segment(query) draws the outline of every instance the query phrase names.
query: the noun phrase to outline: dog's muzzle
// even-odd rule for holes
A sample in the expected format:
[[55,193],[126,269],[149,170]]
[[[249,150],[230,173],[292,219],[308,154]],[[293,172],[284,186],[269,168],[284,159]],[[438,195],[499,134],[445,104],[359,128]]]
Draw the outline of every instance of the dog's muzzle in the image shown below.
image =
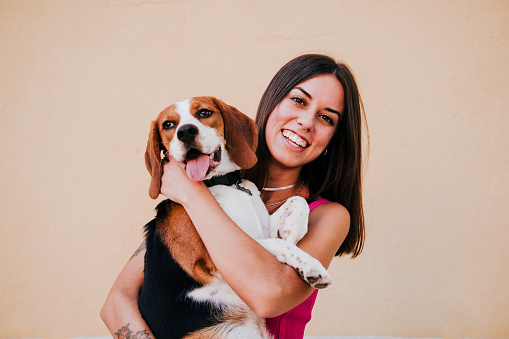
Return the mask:
[[220,145],[211,153],[205,153],[201,145],[196,140],[199,133],[199,128],[192,124],[186,124],[179,128],[176,134],[177,139],[182,142],[187,150],[184,160],[179,163],[186,171],[189,178],[196,181],[201,181],[214,169],[218,166],[221,161],[222,155],[222,150]]

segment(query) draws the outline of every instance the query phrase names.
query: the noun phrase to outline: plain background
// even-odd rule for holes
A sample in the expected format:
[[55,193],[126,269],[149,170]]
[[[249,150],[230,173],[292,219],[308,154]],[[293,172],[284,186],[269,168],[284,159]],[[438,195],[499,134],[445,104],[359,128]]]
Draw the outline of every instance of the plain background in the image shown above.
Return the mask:
[[274,74],[285,63],[299,54],[314,52],[329,54],[350,64],[357,78],[366,110],[371,143],[364,190],[367,231],[366,247],[359,259],[336,258],[330,268],[335,284],[320,293],[306,335],[441,337],[448,338],[509,338],[509,132],[509,1],[430,0],[400,1],[286,1],[158,1],[114,0],[110,1],[0,0],[0,266],[0,336],[57,338],[108,333],[98,313],[115,277],[142,240],[142,226],[152,218],[156,203],[147,196],[149,180],[143,157],[151,121],[169,104],[197,95],[216,95],[254,118],[259,99]]

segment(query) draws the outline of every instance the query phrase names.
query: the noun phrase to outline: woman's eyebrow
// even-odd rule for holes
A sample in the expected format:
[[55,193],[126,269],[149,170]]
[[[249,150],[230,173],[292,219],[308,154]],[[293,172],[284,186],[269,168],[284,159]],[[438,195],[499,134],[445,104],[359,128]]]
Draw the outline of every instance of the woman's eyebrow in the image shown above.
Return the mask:
[[309,99],[312,99],[312,96],[306,91],[302,88],[298,86],[294,88],[301,90],[299,91],[303,92]]
[[333,113],[338,114],[336,115],[341,116],[341,113],[337,111],[330,108],[325,108],[325,110],[330,112]]
[[[299,90],[310,99],[312,99],[312,96],[306,91],[301,87],[298,86],[294,88]],[[330,112],[333,113],[338,114],[336,115],[341,116],[341,113],[333,109],[329,108],[325,108],[325,110]]]

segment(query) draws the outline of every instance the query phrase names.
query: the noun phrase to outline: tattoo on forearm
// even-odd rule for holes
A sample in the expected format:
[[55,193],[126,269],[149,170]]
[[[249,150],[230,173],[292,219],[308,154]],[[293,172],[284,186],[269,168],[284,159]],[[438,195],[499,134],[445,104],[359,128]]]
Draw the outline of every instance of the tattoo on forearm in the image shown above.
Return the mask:
[[139,331],[138,332],[134,334],[129,328],[129,324],[127,324],[116,332],[114,335],[115,335],[114,339],[151,339],[151,338],[147,332],[147,330]]
[[141,252],[146,249],[147,245],[146,247],[146,242],[143,242],[133,254],[129,260],[130,261],[135,257]]

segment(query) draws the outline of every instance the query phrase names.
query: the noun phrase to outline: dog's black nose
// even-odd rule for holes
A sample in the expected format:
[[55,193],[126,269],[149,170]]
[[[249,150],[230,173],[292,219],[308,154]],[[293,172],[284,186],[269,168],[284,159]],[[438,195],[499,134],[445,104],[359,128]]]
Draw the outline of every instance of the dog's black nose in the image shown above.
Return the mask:
[[177,132],[177,138],[183,142],[186,143],[193,141],[198,134],[198,128],[192,124],[189,124],[181,126]]

